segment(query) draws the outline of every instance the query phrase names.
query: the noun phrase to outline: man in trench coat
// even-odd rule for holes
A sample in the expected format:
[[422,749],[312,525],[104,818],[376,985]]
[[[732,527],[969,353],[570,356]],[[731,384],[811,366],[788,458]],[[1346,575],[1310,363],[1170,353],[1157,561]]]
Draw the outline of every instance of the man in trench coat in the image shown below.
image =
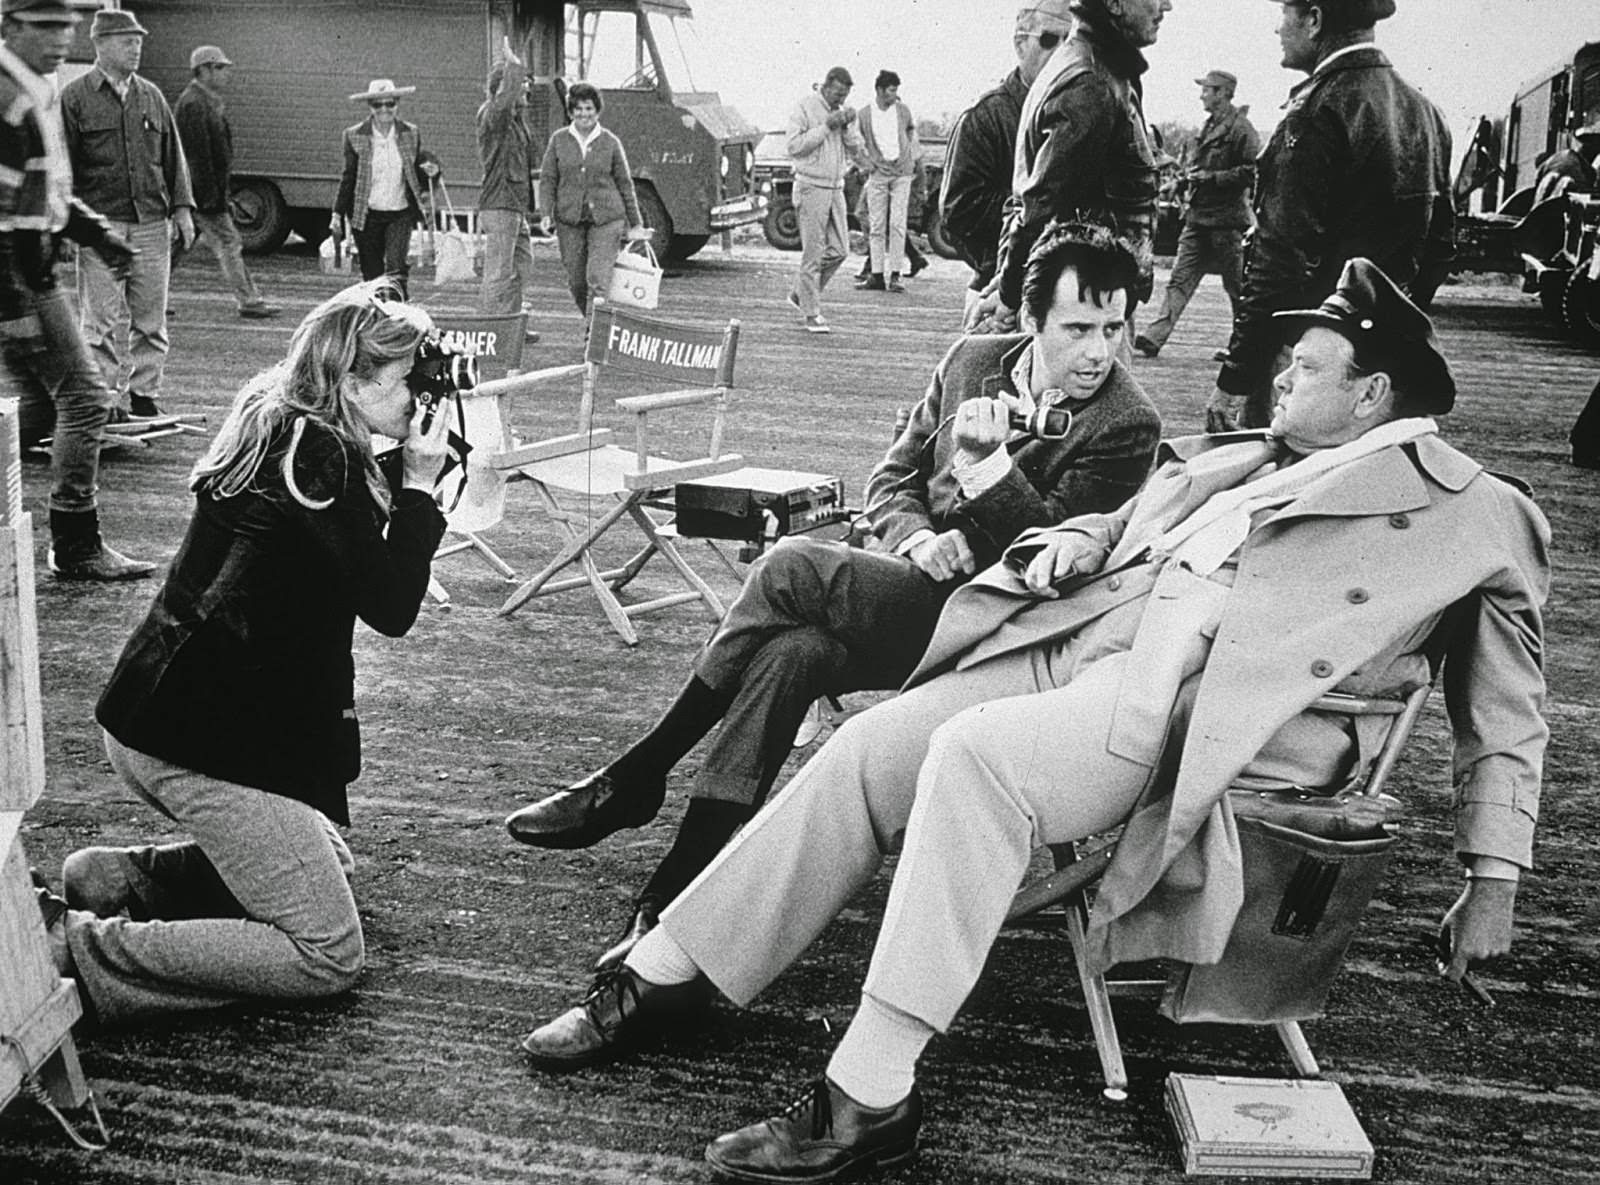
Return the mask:
[[1320,308],[1282,314],[1301,334],[1281,375],[1272,432],[1176,440],[1143,491],[1113,514],[1085,515],[1029,534],[948,602],[928,651],[902,694],[852,719],[666,912],[612,981],[599,981],[584,1004],[535,1031],[524,1044],[538,1066],[558,1068],[601,1060],[693,999],[700,976],[743,1005],[793,961],[869,879],[903,833],[903,849],[858,1011],[822,1077],[785,1114],[719,1138],[706,1151],[714,1166],[734,1179],[820,1181],[867,1164],[894,1164],[913,1152],[921,1115],[914,1063],[930,1036],[949,1027],[979,974],[1034,848],[1128,824],[1096,899],[1087,948],[1094,965],[1158,955],[1201,964],[1218,961],[1243,898],[1238,839],[1224,794],[1243,774],[1256,785],[1338,785],[1374,746],[1305,709],[1331,689],[1397,697],[1429,676],[1422,645],[1452,606],[1442,680],[1454,732],[1455,846],[1468,886],[1444,920],[1452,976],[1509,948],[1517,875],[1530,865],[1544,747],[1541,607],[1548,592],[1548,524],[1525,493],[1441,441],[1431,415],[1451,409],[1455,385],[1428,320],[1370,260],[1355,259]]

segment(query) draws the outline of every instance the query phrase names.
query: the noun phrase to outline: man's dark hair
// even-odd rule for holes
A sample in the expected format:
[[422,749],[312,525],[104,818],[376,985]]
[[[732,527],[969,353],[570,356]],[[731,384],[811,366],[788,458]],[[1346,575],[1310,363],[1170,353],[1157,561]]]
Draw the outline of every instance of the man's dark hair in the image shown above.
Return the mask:
[[902,81],[896,72],[889,70],[881,70],[876,77],[874,85],[876,90],[880,90],[890,87],[898,87]]
[[836,66],[828,70],[823,85],[838,81],[847,87],[853,87],[853,80],[847,69],[841,66]]
[[1091,299],[1100,306],[1116,291],[1132,294],[1139,287],[1140,261],[1133,247],[1104,226],[1092,223],[1051,221],[1030,251],[1021,289],[1022,306],[1037,327],[1045,324],[1054,301],[1056,288],[1064,272],[1070,267],[1076,274],[1080,299]]
[[[1373,28],[1378,19],[1377,10],[1382,6],[1372,0],[1358,0],[1348,3],[1323,2],[1323,0],[1284,0],[1285,3],[1304,10],[1314,8],[1320,11],[1322,18],[1322,28],[1325,35],[1336,35],[1348,33],[1352,31]],[[1393,5],[1388,5],[1389,11],[1393,12]]]
[[604,104],[599,90],[589,82],[578,82],[572,84],[568,90],[565,103],[566,112],[570,115],[576,103],[586,101],[593,103],[597,113],[603,111]]

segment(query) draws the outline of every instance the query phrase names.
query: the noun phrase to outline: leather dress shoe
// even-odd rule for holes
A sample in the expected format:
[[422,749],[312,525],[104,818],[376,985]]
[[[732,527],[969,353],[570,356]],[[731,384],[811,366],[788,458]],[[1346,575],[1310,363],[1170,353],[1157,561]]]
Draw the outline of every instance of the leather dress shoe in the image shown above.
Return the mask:
[[871,273],[867,279],[856,281],[856,289],[867,291],[886,291],[886,285],[882,273]]
[[645,903],[637,909],[626,932],[621,940],[604,952],[597,960],[594,966],[595,972],[603,972],[620,966],[636,944],[659,923],[659,911],[653,904]]
[[1132,348],[1138,353],[1149,358],[1154,358],[1159,354],[1161,346],[1143,334],[1136,334]]
[[583,1002],[527,1035],[520,1045],[538,1068],[560,1071],[607,1062],[651,1035],[658,1034],[667,1022],[706,1000],[706,981],[700,977],[681,984],[661,985],[643,979],[625,965],[598,975]]
[[66,917],[69,909],[67,901],[55,893],[42,875],[35,869],[29,870],[45,930],[52,962],[58,975],[64,978],[74,978],[73,962],[66,936]]
[[914,1153],[922,1115],[921,1096],[915,1087],[902,1102],[886,1109],[863,1108],[826,1078],[818,1079],[780,1115],[717,1138],[707,1147],[705,1157],[719,1176],[740,1181],[792,1183],[796,1185],[832,1181],[859,1171],[889,1168],[909,1160]]
[[655,818],[665,796],[665,782],[622,783],[606,770],[600,770],[570,787],[510,814],[505,823],[513,838],[533,846],[556,849],[583,849],[623,828],[639,827]]

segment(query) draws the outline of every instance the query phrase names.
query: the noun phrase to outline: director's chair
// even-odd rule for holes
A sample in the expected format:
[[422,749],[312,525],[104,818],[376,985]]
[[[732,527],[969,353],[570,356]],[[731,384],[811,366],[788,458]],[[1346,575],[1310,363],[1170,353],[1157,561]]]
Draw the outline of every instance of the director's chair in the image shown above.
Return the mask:
[[[496,394],[496,380],[520,375],[526,339],[527,313],[495,315],[443,315],[433,318],[443,338],[474,357],[482,387],[461,394],[464,434],[472,449],[467,455],[461,498],[446,513],[447,537],[433,555],[436,570],[440,560],[463,552],[475,556],[510,582],[516,579],[516,571],[482,536],[503,519],[505,504],[504,479],[487,460],[510,446],[502,410],[502,396]],[[441,606],[448,607],[450,597],[436,571],[430,576],[429,593]]]
[[[1430,681],[1395,699],[1325,693],[1308,710],[1346,718],[1354,732],[1360,720],[1388,719],[1388,727],[1365,772],[1358,768],[1346,785],[1313,790],[1267,791],[1236,787],[1227,793],[1238,826],[1245,865],[1245,901],[1220,962],[1206,967],[1172,962],[1162,979],[1112,979],[1092,969],[1085,954],[1090,889],[1112,863],[1115,841],[1082,855],[1077,844],[1051,845],[1057,871],[1019,890],[1006,920],[1012,924],[1058,904],[1103,1072],[1105,1097],[1116,1102],[1126,1099],[1128,1079],[1111,1005],[1112,997],[1160,999],[1163,1014],[1180,1023],[1271,1024],[1298,1075],[1315,1078],[1321,1071],[1298,1022],[1320,1016],[1328,988],[1391,851],[1400,804],[1383,791],[1433,687]],[[1437,680],[1443,625],[1428,642],[1430,669]],[[1252,874],[1252,861],[1285,866],[1279,879]]]
[[[717,329],[666,320],[596,300],[583,363],[506,380],[524,390],[531,383],[582,375],[575,433],[516,446],[489,461],[506,479],[531,481],[541,507],[567,537],[564,547],[537,573],[511,594],[498,612],[507,617],[532,598],[588,586],[614,630],[630,646],[639,642],[631,618],[697,600],[717,619],[725,610],[717,594],[685,559],[671,530],[672,488],[678,482],[730,472],[745,465],[741,455],[725,453],[722,446],[727,401],[732,382],[740,324],[736,319]],[[653,454],[649,429],[651,413],[699,405],[711,410],[706,455],[680,461]],[[608,372],[677,384],[674,390],[616,398],[613,405],[632,419],[633,447],[615,443],[612,429],[595,427],[596,396]],[[665,558],[688,589],[625,605],[615,596],[656,554]],[[643,537],[643,546],[619,567],[602,571],[592,552],[608,531],[629,521]],[[553,579],[564,567],[578,566],[578,575]]]

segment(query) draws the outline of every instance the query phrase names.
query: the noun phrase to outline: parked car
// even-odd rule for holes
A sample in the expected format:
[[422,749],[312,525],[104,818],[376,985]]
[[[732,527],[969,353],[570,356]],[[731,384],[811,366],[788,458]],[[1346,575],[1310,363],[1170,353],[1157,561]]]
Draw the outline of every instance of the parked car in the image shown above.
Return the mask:
[[[755,175],[758,192],[765,198],[767,207],[763,230],[768,242],[782,250],[799,250],[801,246],[798,223],[792,199],[793,169],[785,147],[786,131],[768,132],[756,146]],[[942,178],[946,143],[944,138],[923,137],[921,141],[924,155],[924,185],[913,185],[907,220],[908,230],[926,238],[929,248],[942,257],[956,259],[959,255],[943,236],[940,229],[937,196]],[[849,225],[852,230],[861,230],[856,213],[864,180],[859,171],[852,166],[846,172],[844,182]]]

